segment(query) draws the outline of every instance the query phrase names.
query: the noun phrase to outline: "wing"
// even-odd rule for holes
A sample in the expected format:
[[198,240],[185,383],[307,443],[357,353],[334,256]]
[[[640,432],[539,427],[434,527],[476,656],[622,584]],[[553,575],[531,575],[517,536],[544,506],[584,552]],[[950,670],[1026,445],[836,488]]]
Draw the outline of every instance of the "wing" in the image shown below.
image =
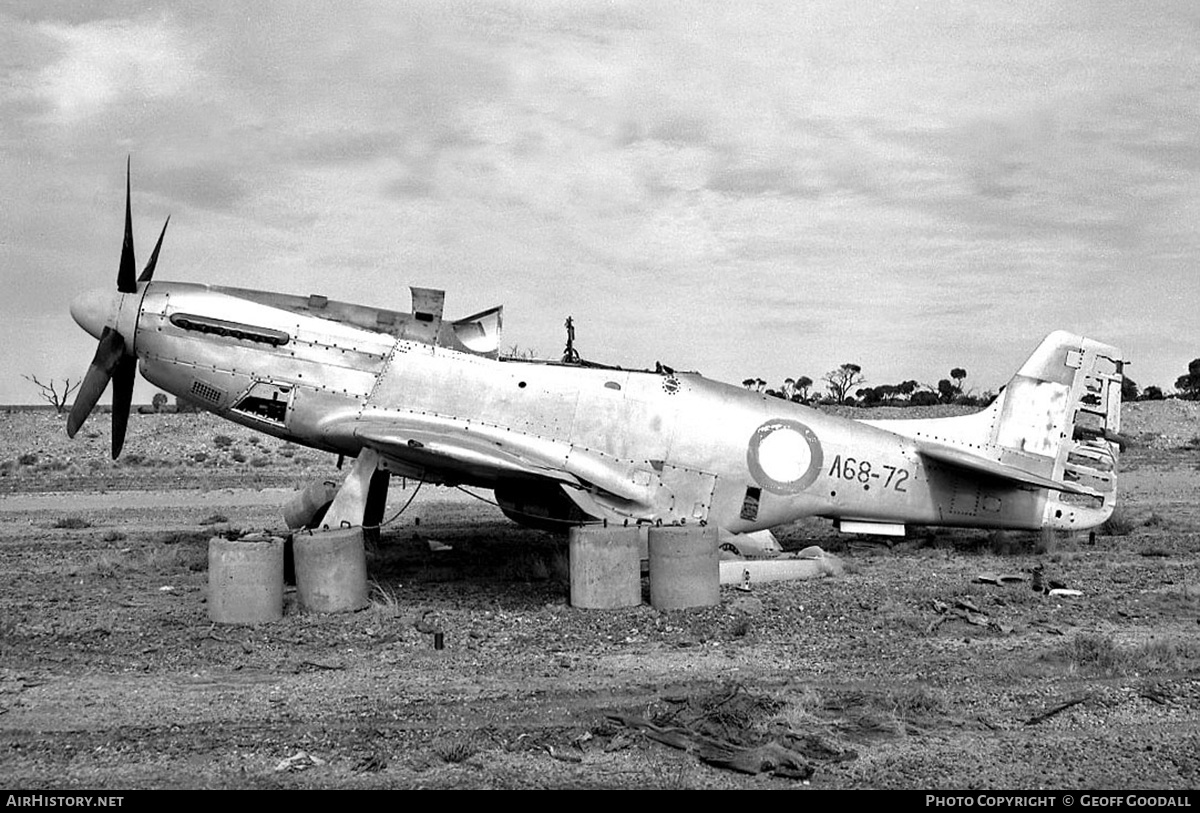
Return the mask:
[[551,481],[638,506],[652,507],[659,482],[652,468],[554,440],[513,431],[506,428],[429,415],[402,414],[349,420],[329,428],[335,434],[352,433],[360,442],[418,476],[439,482],[468,483],[489,487],[516,478],[532,478]]
[[457,427],[456,422],[414,416],[410,418],[390,418],[355,422],[352,433],[366,446],[432,480],[488,485],[517,477],[543,478],[574,484],[579,484],[563,468],[553,448],[530,449],[528,444],[506,444],[478,426],[473,432],[469,424]]

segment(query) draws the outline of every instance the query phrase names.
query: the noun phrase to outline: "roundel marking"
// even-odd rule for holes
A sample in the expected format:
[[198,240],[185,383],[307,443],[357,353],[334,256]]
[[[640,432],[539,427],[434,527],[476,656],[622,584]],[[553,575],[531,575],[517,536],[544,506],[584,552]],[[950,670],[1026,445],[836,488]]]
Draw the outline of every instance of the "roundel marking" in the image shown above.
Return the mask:
[[787,495],[799,493],[814,482],[822,470],[823,458],[822,448],[815,433],[806,425],[790,419],[775,419],[762,424],[751,437],[747,452],[747,462],[752,477],[763,487],[772,493]]

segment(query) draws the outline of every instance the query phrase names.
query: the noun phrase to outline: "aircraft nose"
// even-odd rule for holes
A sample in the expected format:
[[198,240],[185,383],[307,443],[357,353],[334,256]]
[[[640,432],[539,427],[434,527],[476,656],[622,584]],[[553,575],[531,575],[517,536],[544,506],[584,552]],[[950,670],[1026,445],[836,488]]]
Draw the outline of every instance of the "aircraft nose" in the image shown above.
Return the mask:
[[82,293],[73,299],[70,305],[70,312],[75,322],[95,338],[100,338],[104,327],[115,318],[115,312],[112,291],[105,289],[94,289]]

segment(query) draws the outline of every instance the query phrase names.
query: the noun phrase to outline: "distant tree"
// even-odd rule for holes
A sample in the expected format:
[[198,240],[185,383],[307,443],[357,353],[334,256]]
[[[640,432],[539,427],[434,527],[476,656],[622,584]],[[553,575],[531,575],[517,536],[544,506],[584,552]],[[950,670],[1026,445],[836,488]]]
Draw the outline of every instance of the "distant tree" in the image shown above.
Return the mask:
[[515,360],[532,360],[537,358],[537,352],[531,348],[524,348],[516,344],[512,344],[507,351],[501,354],[501,358],[505,358]]
[[1191,361],[1188,366],[1188,374],[1179,377],[1175,383],[1175,387],[1179,392],[1180,397],[1187,400],[1200,400],[1200,357]]
[[938,394],[926,389],[915,392],[911,395],[909,402],[911,406],[931,406],[939,404]]
[[856,391],[855,395],[863,406],[875,406],[880,403],[879,388],[860,388]]
[[73,383],[67,377],[60,386],[51,378],[48,383],[43,382],[35,376],[29,375],[21,376],[39,388],[41,399],[53,406],[58,414],[65,412],[68,404],[68,398],[80,387],[81,381]]
[[876,406],[894,403],[900,392],[899,385],[885,384],[870,388],[861,388],[855,392],[863,406]]
[[1139,397],[1139,388],[1135,381],[1127,376],[1123,376],[1121,390],[1121,396],[1123,401],[1136,401]]
[[953,368],[950,372],[950,378],[954,380],[956,389],[958,393],[962,394],[963,383],[968,375],[966,370],[963,368]]
[[1164,400],[1164,394],[1161,388],[1156,385],[1149,385],[1143,391],[1140,400],[1147,401],[1155,401]]
[[955,386],[949,379],[943,379],[939,381],[937,386],[939,399],[942,403],[952,403],[960,391]]
[[912,395],[921,386],[916,380],[908,380],[902,382],[896,386],[898,393],[911,399]]
[[755,381],[756,390],[761,393],[766,386],[767,382],[761,378],[757,378]]
[[795,386],[796,394],[800,396],[801,401],[807,401],[809,397],[809,391],[813,384],[813,380],[806,376],[799,376],[795,382]]
[[755,386],[757,379],[753,378],[748,378],[743,380],[742,384],[747,390],[751,389]]
[[848,395],[852,388],[866,382],[859,365],[850,363],[844,363],[834,370],[829,371],[822,378],[827,384],[827,389],[836,403],[845,403]]
[[197,403],[181,397],[177,396],[176,401],[175,412],[179,414],[194,414],[202,411]]
[[162,412],[167,405],[168,397],[163,393],[159,392],[154,395],[152,401],[154,412]]

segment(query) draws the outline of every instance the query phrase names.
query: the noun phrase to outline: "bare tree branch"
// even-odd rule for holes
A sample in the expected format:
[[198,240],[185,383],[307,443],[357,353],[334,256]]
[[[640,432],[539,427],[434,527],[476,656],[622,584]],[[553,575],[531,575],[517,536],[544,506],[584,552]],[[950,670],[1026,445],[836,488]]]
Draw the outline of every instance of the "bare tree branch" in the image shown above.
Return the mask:
[[73,384],[69,378],[64,379],[61,387],[51,378],[48,383],[39,380],[36,376],[30,375],[21,376],[39,388],[41,398],[55,408],[57,414],[61,414],[66,410],[70,396],[77,390],[82,382],[78,381]]

